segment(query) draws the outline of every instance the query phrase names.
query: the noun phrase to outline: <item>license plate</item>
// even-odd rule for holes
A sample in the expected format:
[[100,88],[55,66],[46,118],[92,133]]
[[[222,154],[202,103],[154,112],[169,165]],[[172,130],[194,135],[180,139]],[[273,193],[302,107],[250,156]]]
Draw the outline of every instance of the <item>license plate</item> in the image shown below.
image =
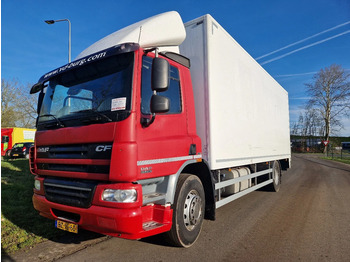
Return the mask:
[[55,227],[62,230],[74,233],[78,233],[78,225],[73,223],[63,222],[65,221],[56,220],[55,223]]
[[13,156],[20,156],[17,154],[13,154]]

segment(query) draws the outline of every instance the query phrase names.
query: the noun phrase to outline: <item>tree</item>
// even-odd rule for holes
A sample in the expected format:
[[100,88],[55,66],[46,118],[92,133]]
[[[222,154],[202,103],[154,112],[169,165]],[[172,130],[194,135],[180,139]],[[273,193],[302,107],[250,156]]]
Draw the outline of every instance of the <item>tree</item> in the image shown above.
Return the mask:
[[320,117],[316,109],[312,109],[305,110],[299,114],[298,122],[296,122],[292,125],[291,134],[296,136],[300,136],[300,138],[296,138],[295,142],[298,144],[298,150],[306,150],[306,149],[314,151],[319,149],[319,137],[323,135],[322,119]]
[[322,119],[319,114],[317,110],[313,108],[310,108],[304,112],[303,123],[304,121],[303,130],[303,135],[308,137],[321,136],[322,136],[323,132],[322,123]]
[[22,127],[31,128],[35,127],[35,122],[37,115],[36,109],[37,103],[37,97],[34,95],[30,95],[29,92],[31,85],[27,85],[25,86],[21,84],[16,80],[8,81],[2,78],[1,83],[1,127]]
[[350,107],[350,85],[349,78],[350,74],[345,71],[340,65],[332,65],[321,70],[313,76],[314,82],[305,84],[310,98],[307,105],[307,109],[314,109],[316,114],[317,114],[323,119],[324,133],[324,139],[328,141],[332,130],[335,130],[336,127],[342,127],[341,122],[341,117],[348,115]]
[[11,83],[2,79],[1,82],[1,125],[2,127],[6,127],[15,126],[16,112],[15,108],[16,102],[18,96],[17,87],[16,89],[17,84],[18,83],[14,82]]

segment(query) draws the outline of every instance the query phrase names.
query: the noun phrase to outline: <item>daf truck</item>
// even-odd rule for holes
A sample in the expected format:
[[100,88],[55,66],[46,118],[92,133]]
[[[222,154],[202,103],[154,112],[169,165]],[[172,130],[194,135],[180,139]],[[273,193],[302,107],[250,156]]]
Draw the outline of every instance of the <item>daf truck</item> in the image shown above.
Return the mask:
[[96,42],[86,49],[72,62],[44,74],[32,88],[30,93],[39,93],[37,128],[35,144],[30,153],[30,168],[35,177],[33,203],[36,210],[43,216],[53,220],[57,228],[77,233],[79,228],[126,239],[138,239],[161,233],[175,246],[188,247],[194,244],[200,234],[204,218],[214,220],[217,208],[260,188],[276,191],[280,189],[282,172],[291,166],[289,127],[288,94],[209,14],[184,24],[179,14],[173,11],[154,16],[115,32]]

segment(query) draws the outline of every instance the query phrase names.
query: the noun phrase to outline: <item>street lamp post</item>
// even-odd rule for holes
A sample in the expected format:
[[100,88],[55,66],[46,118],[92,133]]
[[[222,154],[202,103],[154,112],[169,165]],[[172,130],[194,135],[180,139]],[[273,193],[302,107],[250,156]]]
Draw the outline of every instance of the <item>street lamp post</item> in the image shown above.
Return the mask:
[[46,20],[44,21],[48,24],[55,24],[53,23],[58,22],[67,21],[69,26],[69,32],[68,49],[68,56],[69,54],[68,61],[70,64],[71,60],[71,23],[69,19],[61,19],[57,20]]

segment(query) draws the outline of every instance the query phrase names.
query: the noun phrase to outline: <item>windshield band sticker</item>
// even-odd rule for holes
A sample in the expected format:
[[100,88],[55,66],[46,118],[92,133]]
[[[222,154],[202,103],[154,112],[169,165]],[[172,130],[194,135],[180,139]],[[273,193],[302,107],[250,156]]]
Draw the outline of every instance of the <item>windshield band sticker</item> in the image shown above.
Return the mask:
[[94,54],[88,57],[75,61],[72,62],[66,65],[48,73],[42,77],[45,79],[51,76],[55,75],[64,71],[68,69],[75,68],[73,67],[81,66],[87,62],[91,62],[95,60],[100,59],[105,57],[107,53],[106,51],[100,53]]

